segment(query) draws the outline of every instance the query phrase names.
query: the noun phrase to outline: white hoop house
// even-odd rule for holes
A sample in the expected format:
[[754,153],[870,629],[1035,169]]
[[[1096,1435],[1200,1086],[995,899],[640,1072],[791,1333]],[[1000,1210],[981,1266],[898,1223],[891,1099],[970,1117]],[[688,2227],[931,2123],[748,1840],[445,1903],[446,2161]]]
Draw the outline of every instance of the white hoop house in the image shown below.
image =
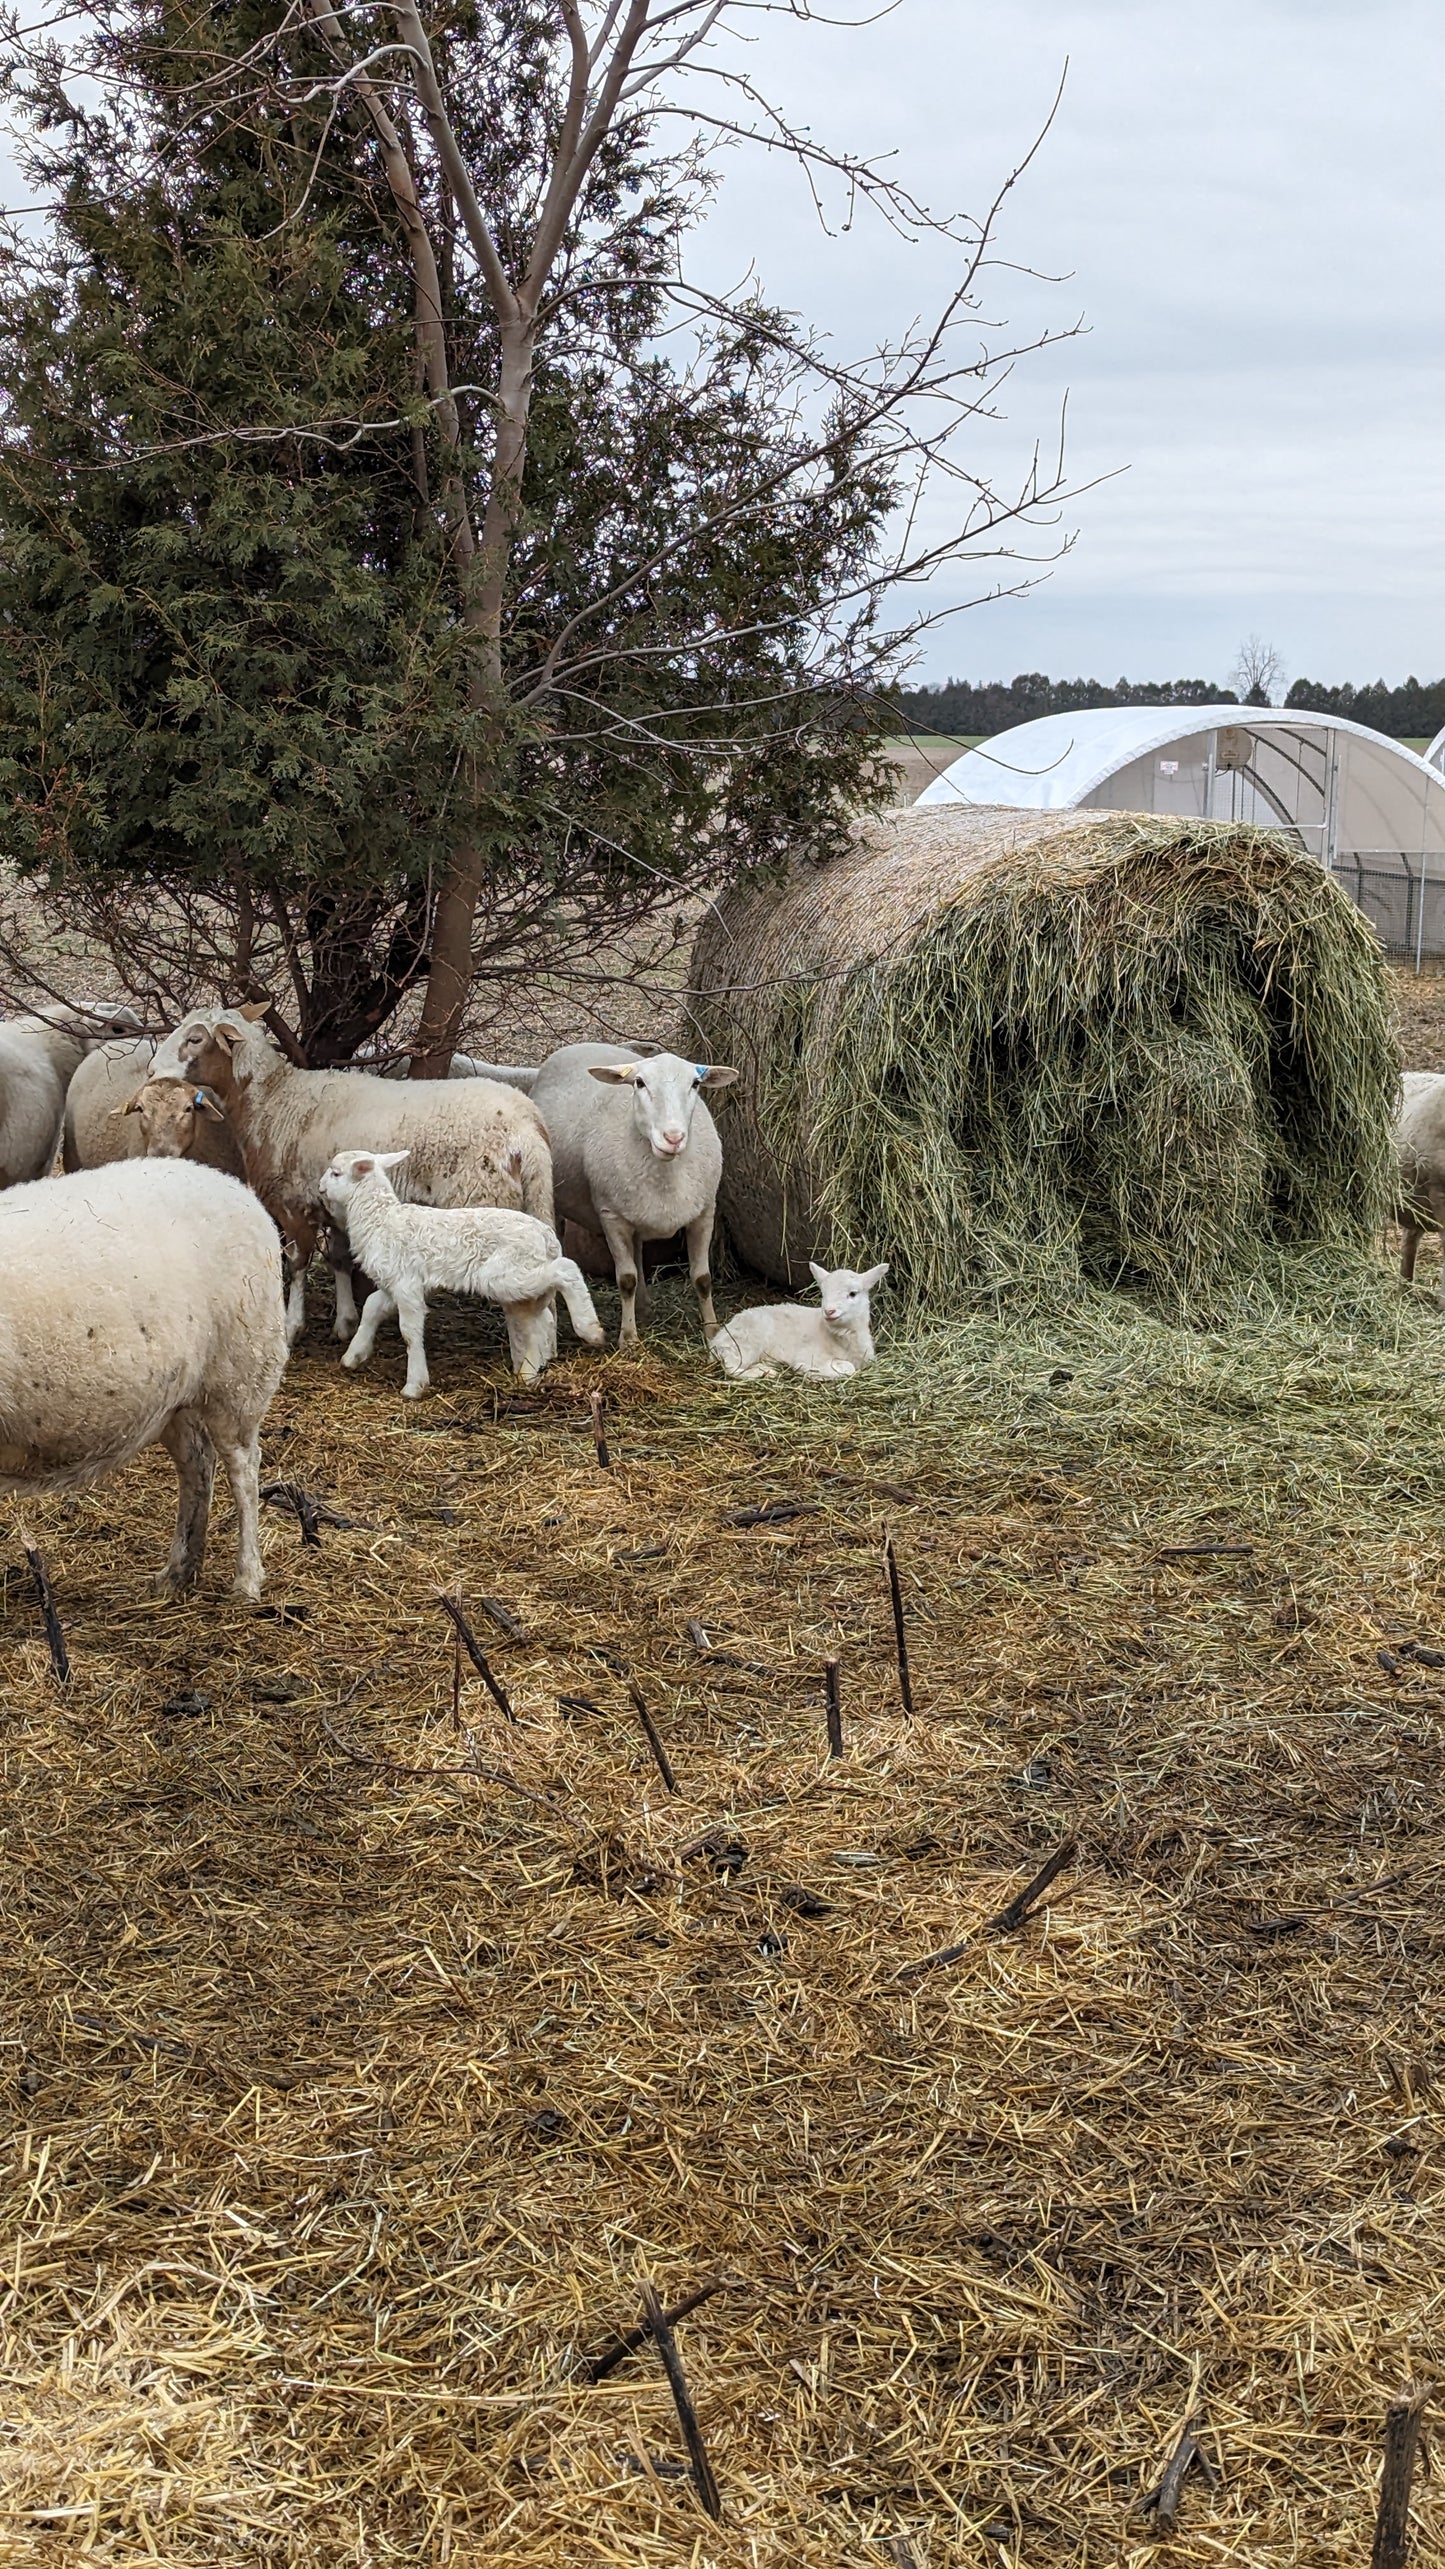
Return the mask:
[[1372,920],[1390,954],[1414,961],[1445,955],[1445,773],[1395,740],[1343,718],[1286,709],[1208,706],[1112,708],[1043,717],[990,739],[962,755],[917,798],[923,806],[955,802],[1036,810],[1087,809],[1125,810],[1285,826],[1332,872]]

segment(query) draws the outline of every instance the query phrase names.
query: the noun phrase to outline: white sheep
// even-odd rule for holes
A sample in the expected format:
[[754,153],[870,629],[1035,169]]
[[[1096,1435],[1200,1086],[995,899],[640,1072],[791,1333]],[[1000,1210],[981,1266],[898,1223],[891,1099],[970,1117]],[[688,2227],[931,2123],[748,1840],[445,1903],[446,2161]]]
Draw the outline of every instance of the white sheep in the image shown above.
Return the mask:
[[555,1348],[551,1297],[561,1292],[577,1334],[587,1345],[600,1346],[604,1337],[584,1280],[575,1262],[563,1256],[554,1230],[531,1215],[504,1208],[433,1209],[399,1201],[389,1173],[408,1159],[407,1151],[340,1153],[321,1176],[320,1193],[328,1210],[346,1229],[352,1250],[374,1284],[355,1335],[341,1362],[353,1370],[370,1358],[381,1322],[395,1312],[407,1347],[408,1365],[403,1397],[417,1399],[429,1388],[424,1341],[428,1291],[443,1290],[476,1296],[502,1307],[515,1371],[526,1381],[535,1381]]
[[529,1088],[552,1140],[556,1212],[593,1238],[583,1262],[592,1266],[600,1253],[611,1263],[621,1295],[621,1343],[636,1340],[636,1299],[643,1245],[685,1232],[689,1270],[709,1340],[716,1329],[709,1260],[723,1148],[701,1092],[725,1089],[739,1077],[732,1067],[688,1062],[666,1051],[643,1056],[614,1045],[581,1043],[558,1049],[542,1064]]
[[82,1062],[70,1082],[64,1107],[63,1165],[68,1172],[135,1157],[186,1157],[244,1179],[243,1161],[219,1105],[191,1079],[153,1075],[154,1044],[145,1037],[137,1042],[103,1045]]
[[[1401,1103],[1395,1134],[1399,1171],[1397,1217],[1402,1230],[1401,1273],[1405,1283],[1413,1279],[1419,1244],[1425,1231],[1445,1231],[1445,1073],[1414,1072],[1403,1074]],[[1439,1290],[1440,1305],[1445,1309],[1445,1266],[1442,1262]]]
[[716,1332],[710,1344],[710,1353],[732,1379],[754,1379],[771,1376],[784,1366],[812,1379],[835,1379],[853,1375],[873,1361],[875,1352],[870,1327],[870,1297],[889,1272],[886,1262],[862,1273],[846,1269],[829,1271],[810,1260],[811,1273],[820,1290],[820,1309],[798,1305],[756,1306],[743,1310]]
[[[219,1097],[243,1155],[248,1178],[295,1252],[287,1308],[292,1343],[304,1325],[304,1275],[324,1227],[318,1189],[322,1173],[338,1151],[392,1147],[408,1150],[407,1176],[398,1192],[411,1201],[454,1206],[502,1205],[526,1211],[550,1225],[553,1219],[552,1169],[546,1127],[528,1097],[485,1080],[397,1081],[358,1071],[297,1069],[260,1024],[265,1008],[257,1004],[189,1020],[162,1049],[190,1078]],[[338,1268],[336,1335],[349,1336],[357,1317],[348,1274]]]
[[98,1003],[78,1003],[74,1006],[60,1005],[0,1023],[0,1189],[28,1183],[47,1175],[61,1142],[66,1095],[71,1080],[87,1053],[116,1034],[132,1037],[141,1032],[141,1022],[132,1009]]
[[217,1455],[225,1468],[237,1514],[237,1594],[254,1599],[264,1580],[259,1549],[259,1430],[286,1363],[280,1248],[274,1226],[253,1196],[230,1176],[184,1161],[142,1159],[28,1184],[0,1196],[0,1492],[39,1491],[83,1485],[159,1442],[171,1456],[179,1481],[178,1521],[161,1587],[173,1595],[191,1583],[201,1569]]

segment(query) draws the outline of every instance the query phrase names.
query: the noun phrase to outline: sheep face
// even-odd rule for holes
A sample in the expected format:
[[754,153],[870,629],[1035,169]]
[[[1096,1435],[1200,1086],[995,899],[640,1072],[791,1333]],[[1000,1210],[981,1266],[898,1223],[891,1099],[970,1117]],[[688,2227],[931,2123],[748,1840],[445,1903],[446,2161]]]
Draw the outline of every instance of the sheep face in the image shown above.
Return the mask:
[[328,1212],[344,1229],[348,1207],[359,1185],[379,1171],[387,1174],[410,1156],[408,1149],[391,1152],[343,1152],[336,1155],[323,1173],[319,1182],[319,1193]]
[[119,1113],[139,1116],[145,1157],[180,1159],[193,1155],[199,1120],[225,1122],[223,1109],[203,1088],[171,1078],[147,1081]]
[[703,1090],[718,1090],[735,1083],[739,1073],[729,1066],[688,1063],[673,1054],[661,1053],[638,1062],[590,1066],[590,1075],[601,1084],[631,1088],[635,1126],[659,1160],[677,1159],[686,1150],[698,1097]]
[[829,1326],[845,1329],[857,1323],[868,1324],[870,1294],[886,1277],[889,1265],[885,1262],[864,1273],[848,1270],[828,1271],[810,1260],[810,1271],[820,1290],[822,1317]]

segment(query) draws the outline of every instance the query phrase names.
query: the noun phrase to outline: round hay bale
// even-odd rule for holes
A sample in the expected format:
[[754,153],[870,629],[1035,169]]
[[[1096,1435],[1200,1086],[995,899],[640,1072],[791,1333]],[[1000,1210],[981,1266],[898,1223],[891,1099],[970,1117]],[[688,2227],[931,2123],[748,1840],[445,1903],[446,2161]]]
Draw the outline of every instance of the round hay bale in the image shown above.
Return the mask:
[[893,1280],[914,1299],[944,1305],[981,1284],[1026,1281],[1055,1290],[1085,1277],[1138,1284],[1186,1306],[1255,1264],[1264,1245],[1367,1245],[1387,1208],[1398,1060],[1383,956],[1374,931],[1332,879],[1283,832],[1108,812],[1024,813],[963,808],[902,811],[868,823],[847,857],[739,887],[713,905],[695,943],[691,1005],[703,1052],[744,1072],[726,1112],[722,1213],[741,1259],[775,1282],[806,1284],[808,1261],[892,1261]]

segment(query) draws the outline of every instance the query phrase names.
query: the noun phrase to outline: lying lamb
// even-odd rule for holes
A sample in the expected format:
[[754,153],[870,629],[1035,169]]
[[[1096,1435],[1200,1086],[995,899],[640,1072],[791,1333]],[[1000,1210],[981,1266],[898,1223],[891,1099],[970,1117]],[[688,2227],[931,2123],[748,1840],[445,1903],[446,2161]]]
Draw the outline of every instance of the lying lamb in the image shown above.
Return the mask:
[[761,1306],[745,1309],[717,1331],[710,1343],[710,1353],[734,1379],[754,1379],[774,1375],[781,1366],[813,1379],[834,1379],[852,1375],[873,1361],[875,1351],[870,1330],[870,1294],[889,1273],[886,1261],[862,1274],[846,1269],[829,1272],[810,1260],[811,1273],[821,1292],[821,1308],[816,1311],[799,1305]]
[[524,1381],[535,1381],[556,1347],[551,1297],[560,1291],[578,1336],[590,1346],[605,1342],[582,1272],[561,1250],[555,1231],[532,1215],[503,1208],[441,1209],[400,1202],[386,1173],[409,1157],[403,1151],[338,1153],[320,1177],[320,1194],[330,1214],[345,1227],[353,1254],[374,1285],[342,1364],[355,1370],[372,1354],[380,1322],[395,1312],[409,1355],[403,1397],[417,1399],[429,1388],[424,1342],[427,1290],[446,1290],[475,1295],[503,1308],[514,1368]]

